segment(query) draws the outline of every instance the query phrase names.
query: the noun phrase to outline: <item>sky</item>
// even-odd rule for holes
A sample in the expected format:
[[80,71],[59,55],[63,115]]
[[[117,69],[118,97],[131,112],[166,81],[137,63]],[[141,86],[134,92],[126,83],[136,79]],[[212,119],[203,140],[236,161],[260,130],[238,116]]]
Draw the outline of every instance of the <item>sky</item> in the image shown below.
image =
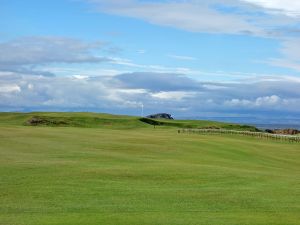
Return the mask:
[[141,115],[143,106],[145,115],[162,112],[170,113],[176,118],[214,118],[225,120],[247,122],[300,123],[300,1],[290,0],[42,0],[0,0],[0,111],[85,111],[135,115]]

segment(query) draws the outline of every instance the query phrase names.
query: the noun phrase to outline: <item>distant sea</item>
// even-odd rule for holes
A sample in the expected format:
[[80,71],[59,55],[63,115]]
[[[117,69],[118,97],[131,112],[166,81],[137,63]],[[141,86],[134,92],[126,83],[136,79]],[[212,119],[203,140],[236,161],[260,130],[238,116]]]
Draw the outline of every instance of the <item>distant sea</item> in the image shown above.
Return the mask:
[[[179,119],[187,119],[189,120],[194,119],[207,120],[211,120],[223,122],[235,123],[249,125],[257,127],[257,128],[262,130],[269,129],[273,130],[276,129],[289,129],[287,128],[300,130],[300,119],[292,119],[286,120],[282,119],[281,121],[269,119],[259,119],[248,117],[197,117],[183,117],[181,118],[176,118]],[[266,124],[265,121],[269,121]]]

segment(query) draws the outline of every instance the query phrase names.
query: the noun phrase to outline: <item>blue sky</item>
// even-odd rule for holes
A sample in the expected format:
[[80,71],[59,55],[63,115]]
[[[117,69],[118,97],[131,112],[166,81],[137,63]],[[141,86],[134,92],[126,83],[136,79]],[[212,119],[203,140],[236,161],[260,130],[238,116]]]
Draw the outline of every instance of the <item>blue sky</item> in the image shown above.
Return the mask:
[[140,115],[141,105],[145,105],[145,113],[168,112],[177,117],[196,117],[200,118],[221,117],[242,118],[255,121],[271,118],[275,121],[292,121],[300,116],[300,2],[289,0],[201,0],[170,1],[162,0],[47,0],[43,1],[33,0],[22,1],[2,0],[0,8],[0,111],[92,111]]

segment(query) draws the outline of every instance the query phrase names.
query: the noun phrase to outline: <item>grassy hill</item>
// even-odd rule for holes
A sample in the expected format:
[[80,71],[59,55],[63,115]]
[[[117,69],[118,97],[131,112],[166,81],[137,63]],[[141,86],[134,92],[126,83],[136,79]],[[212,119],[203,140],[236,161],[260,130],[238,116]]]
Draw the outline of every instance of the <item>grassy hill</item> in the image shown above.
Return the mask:
[[[208,128],[206,127],[240,130],[256,131],[255,127],[251,126],[210,121],[200,120],[156,120],[147,118],[143,118],[131,116],[117,115],[94,113],[72,113],[42,112],[36,112],[34,113],[0,113],[0,125],[29,125],[40,126],[63,127],[78,127],[101,128],[123,129],[144,128],[149,128],[153,125],[166,127],[185,128]],[[36,123],[30,123],[30,121],[36,121]]]
[[[52,112],[34,112],[32,113],[0,113],[0,124],[7,125],[24,125],[28,126],[33,125],[41,126],[62,127],[68,127],[105,128],[116,128],[114,129],[124,128],[128,129],[133,128],[147,127],[147,125],[139,121],[137,117],[126,116],[106,114],[94,113],[74,113]],[[28,123],[31,119],[37,119],[42,122],[36,124],[32,124]]]
[[[300,148],[298,143],[278,142],[241,136],[177,134],[175,127],[180,125],[154,127],[140,121],[138,117],[115,116],[103,114],[79,113],[45,113],[17,114],[1,113],[0,118],[0,225],[96,225],[100,224],[111,225],[274,225],[298,225],[300,220]],[[73,126],[26,126],[22,125],[33,116],[53,117],[72,122]],[[84,125],[85,121],[92,122],[97,118],[110,124],[101,123],[95,127]],[[210,122],[198,121],[198,126],[213,126]],[[169,121],[169,123],[189,123],[196,126],[192,121]]]

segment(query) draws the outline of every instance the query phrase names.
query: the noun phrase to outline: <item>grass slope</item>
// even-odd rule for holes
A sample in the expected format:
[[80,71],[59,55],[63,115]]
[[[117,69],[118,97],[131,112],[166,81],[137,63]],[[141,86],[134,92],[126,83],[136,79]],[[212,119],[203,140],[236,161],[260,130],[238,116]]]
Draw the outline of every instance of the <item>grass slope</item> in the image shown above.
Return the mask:
[[164,126],[165,128],[169,127],[184,128],[207,128],[207,127],[227,129],[242,130],[256,131],[257,129],[253,126],[225,123],[213,121],[195,120],[156,120],[147,118],[143,118],[131,116],[117,115],[94,113],[74,113],[37,112],[33,113],[0,113],[0,125],[28,125],[27,121],[33,118],[41,120],[41,123],[37,126],[49,126],[74,127],[104,128],[114,129],[118,129],[147,128],[153,127],[149,125]]
[[148,127],[148,124],[143,123],[136,117],[120,115],[116,115],[95,113],[72,113],[50,112],[36,112],[32,113],[0,113],[0,125],[28,125],[27,121],[33,118],[41,119],[46,122],[38,125],[40,126],[51,126],[72,127],[101,128],[126,129],[135,128]]
[[223,136],[179,135],[174,128],[165,129],[146,125],[135,129],[110,129],[114,125],[103,128],[53,127],[16,126],[26,118],[17,114],[18,119],[12,114],[13,120],[0,123],[0,225],[94,225],[98,224],[113,225],[228,225],[297,225],[300,220],[300,163],[299,144],[274,142],[245,137]]
[[220,122],[215,121],[197,120],[161,120],[146,118],[140,118],[139,120],[145,123],[152,125],[182,128],[191,128],[195,129],[200,128],[225,129],[229,130],[248,131],[259,131],[258,129],[253,126],[236,124]]

